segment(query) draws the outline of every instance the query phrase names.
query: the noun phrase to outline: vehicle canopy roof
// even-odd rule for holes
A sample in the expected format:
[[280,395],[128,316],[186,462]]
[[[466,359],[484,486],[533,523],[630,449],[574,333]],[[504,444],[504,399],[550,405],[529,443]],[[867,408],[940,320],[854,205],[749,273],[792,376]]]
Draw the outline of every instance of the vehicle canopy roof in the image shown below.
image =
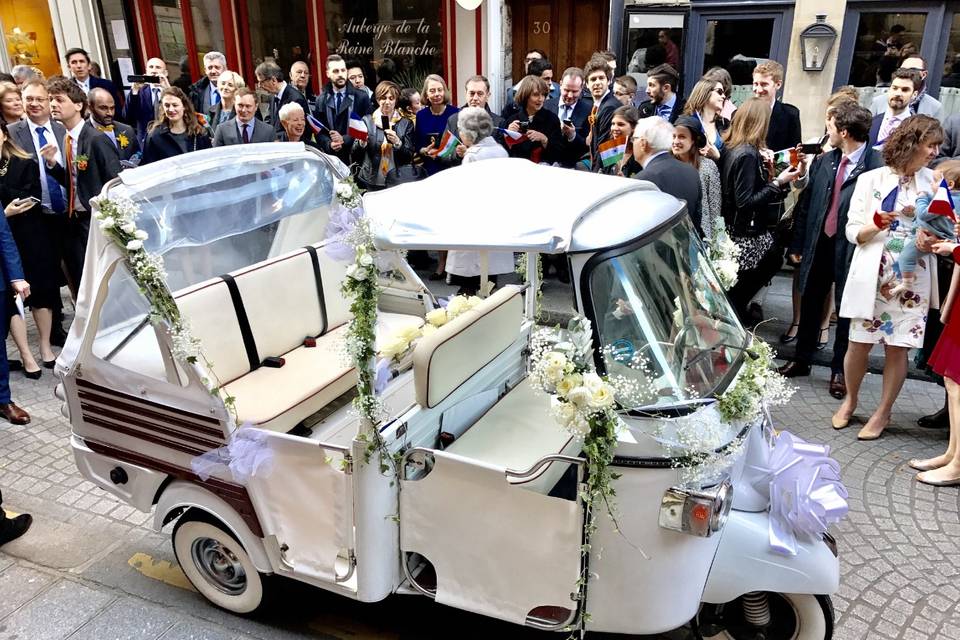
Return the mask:
[[373,221],[376,246],[381,249],[438,249],[509,250],[521,252],[554,253],[589,251],[621,244],[654,230],[683,210],[685,204],[645,181],[539,165],[523,159],[504,158],[487,160],[445,170],[424,180],[364,195],[364,211]]

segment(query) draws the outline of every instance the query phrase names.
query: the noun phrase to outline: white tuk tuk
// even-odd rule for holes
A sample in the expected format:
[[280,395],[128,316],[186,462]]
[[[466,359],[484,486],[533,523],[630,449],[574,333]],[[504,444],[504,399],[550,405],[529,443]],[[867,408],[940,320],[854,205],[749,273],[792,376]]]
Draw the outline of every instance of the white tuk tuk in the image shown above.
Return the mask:
[[[423,595],[445,604],[533,628],[561,630],[580,623],[591,631],[650,635],[689,623],[705,637],[831,638],[834,618],[829,598],[840,581],[836,546],[831,536],[797,536],[790,555],[773,550],[763,461],[770,434],[764,420],[722,425],[712,451],[693,451],[675,426],[731,386],[749,356],[750,339],[720,292],[683,204],[641,181],[549,168],[518,160],[493,160],[449,170],[423,181],[363,196],[378,249],[395,257],[381,268],[376,339],[409,327],[418,328],[438,303],[403,259],[402,249],[502,250],[528,254],[528,286],[505,285],[415,344],[411,357],[391,364],[380,396],[386,417],[375,427],[398,466],[395,476],[371,458],[363,423],[353,406],[358,372],[342,356],[352,309],[339,288],[352,264],[333,251],[326,232],[343,166],[297,143],[271,143],[207,150],[125,172],[104,188],[103,199],[128,203],[141,243],[133,251],[162,259],[161,287],[202,347],[203,358],[194,359],[131,276],[131,252],[110,239],[110,221],[92,227],[75,320],[57,366],[76,462],[84,476],[141,511],[154,511],[157,530],[171,523],[174,553],[191,583],[213,604],[239,614],[254,612],[263,603],[271,574],[285,576],[361,601],[374,603],[394,593]],[[621,356],[641,353],[649,362],[650,403],[618,408],[622,424],[615,450],[617,523],[602,513],[585,557],[582,442],[558,428],[551,416],[551,398],[529,384],[529,344],[537,310],[535,254],[566,254],[573,276],[576,309],[592,322],[597,372],[631,375]],[[721,465],[694,484],[684,477],[684,460],[730,450]],[[200,472],[197,459],[221,461]],[[588,570],[588,591],[575,587]]]

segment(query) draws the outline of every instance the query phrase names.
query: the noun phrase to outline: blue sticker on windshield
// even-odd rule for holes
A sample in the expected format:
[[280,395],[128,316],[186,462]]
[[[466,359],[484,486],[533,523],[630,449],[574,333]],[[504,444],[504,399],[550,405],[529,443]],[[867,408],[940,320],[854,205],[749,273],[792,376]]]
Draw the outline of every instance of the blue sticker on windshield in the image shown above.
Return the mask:
[[635,352],[633,344],[629,341],[625,339],[619,339],[610,344],[610,353],[614,360],[618,362],[629,362],[632,358]]

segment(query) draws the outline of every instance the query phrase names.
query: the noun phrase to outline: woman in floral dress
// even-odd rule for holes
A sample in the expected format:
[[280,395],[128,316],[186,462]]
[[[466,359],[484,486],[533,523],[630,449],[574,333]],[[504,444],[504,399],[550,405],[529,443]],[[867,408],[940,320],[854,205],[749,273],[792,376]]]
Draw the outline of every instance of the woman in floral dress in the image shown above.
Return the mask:
[[880,437],[890,420],[892,408],[906,376],[908,350],[922,346],[927,313],[930,306],[939,306],[936,278],[929,255],[925,255],[918,263],[915,282],[906,290],[894,294],[891,290],[899,281],[895,263],[906,242],[916,242],[914,203],[920,191],[933,192],[933,172],[926,166],[937,156],[944,132],[936,119],[921,115],[908,118],[886,141],[883,152],[885,166],[862,174],[858,179],[849,212],[845,235],[856,247],[841,303],[840,316],[851,319],[849,348],[844,363],[848,395],[833,417],[833,426],[838,429],[846,427],[857,407],[859,388],[866,371],[869,353],[876,343],[884,346],[884,364],[882,394],[879,405],[857,436],[862,440],[874,440]]

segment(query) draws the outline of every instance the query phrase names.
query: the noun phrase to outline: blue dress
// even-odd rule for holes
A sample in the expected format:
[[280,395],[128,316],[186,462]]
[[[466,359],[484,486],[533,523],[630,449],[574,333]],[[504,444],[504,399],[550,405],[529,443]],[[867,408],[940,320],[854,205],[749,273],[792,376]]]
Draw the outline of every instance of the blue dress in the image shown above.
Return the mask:
[[[458,107],[448,104],[441,115],[434,115],[428,106],[422,109],[416,114],[416,149],[419,150],[430,145],[432,138],[435,147],[439,147],[448,119],[459,111]],[[423,165],[429,176],[448,166],[438,162],[434,158],[424,157]]]

